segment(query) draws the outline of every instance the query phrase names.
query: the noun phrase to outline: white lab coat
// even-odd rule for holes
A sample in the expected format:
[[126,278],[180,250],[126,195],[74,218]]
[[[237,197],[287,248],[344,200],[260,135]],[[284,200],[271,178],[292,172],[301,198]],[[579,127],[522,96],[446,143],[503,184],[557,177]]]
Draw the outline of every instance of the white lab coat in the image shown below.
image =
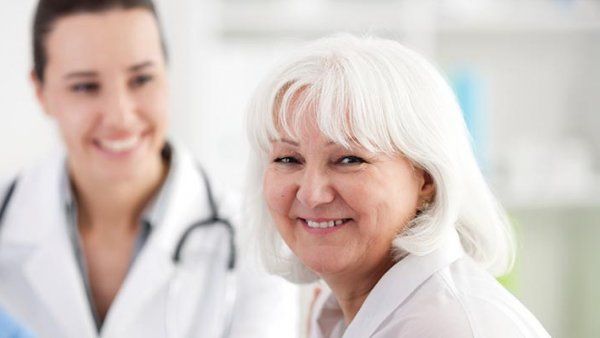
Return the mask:
[[[97,331],[68,233],[64,204],[60,197],[60,179],[64,169],[64,156],[57,156],[47,163],[22,173],[0,229],[0,306],[41,337],[64,338],[108,337],[112,338],[153,337],[220,337],[224,326],[226,289],[231,290],[226,282],[226,260],[229,252],[226,231],[220,226],[197,229],[189,239],[183,252],[182,263],[176,266],[171,258],[182,232],[192,223],[210,215],[205,186],[194,161],[181,147],[174,147],[174,161],[179,161],[173,183],[173,197],[167,202],[163,224],[154,225],[150,236],[132,266],[104,321],[100,335]],[[248,261],[244,261],[246,254],[238,251],[238,265],[235,282],[237,294],[229,338],[297,337],[299,319],[296,288],[281,279],[260,272]],[[232,207],[221,206],[218,211],[222,214]]]
[[382,278],[370,293],[354,318],[346,328],[344,324],[341,309],[330,290],[325,289],[316,300],[314,314],[311,320],[311,329],[310,338],[456,338],[525,338],[550,337],[533,315],[513,296],[507,291],[489,274],[478,266],[464,252],[457,235],[453,233],[441,248],[425,256],[409,255],[394,265]]

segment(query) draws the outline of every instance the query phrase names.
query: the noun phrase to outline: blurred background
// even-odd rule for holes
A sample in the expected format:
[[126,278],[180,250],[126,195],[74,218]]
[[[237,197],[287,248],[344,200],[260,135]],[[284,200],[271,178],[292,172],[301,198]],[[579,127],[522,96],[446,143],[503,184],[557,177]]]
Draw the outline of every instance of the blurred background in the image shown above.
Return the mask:
[[[236,190],[243,186],[247,150],[243,119],[245,105],[254,88],[267,71],[291,48],[307,40],[340,31],[377,35],[397,40],[423,53],[443,71],[454,88],[465,113],[479,161],[490,183],[514,221],[518,238],[518,259],[514,272],[501,280],[537,316],[553,337],[600,337],[600,104],[600,1],[557,0],[210,0],[157,0],[171,55],[172,109],[171,135],[188,145],[196,156],[223,183]],[[54,126],[37,105],[28,79],[31,63],[30,28],[35,0],[0,0],[0,40],[3,44],[0,55],[0,177],[6,178],[52,153],[61,144]]]

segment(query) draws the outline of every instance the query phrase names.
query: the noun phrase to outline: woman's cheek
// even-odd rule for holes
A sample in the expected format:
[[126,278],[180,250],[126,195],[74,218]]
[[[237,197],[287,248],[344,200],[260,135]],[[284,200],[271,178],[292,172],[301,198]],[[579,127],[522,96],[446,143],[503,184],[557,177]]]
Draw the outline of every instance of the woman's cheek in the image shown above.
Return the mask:
[[276,183],[277,179],[277,175],[274,174],[272,168],[268,168],[266,172],[264,177],[263,184],[263,194],[266,201],[270,209],[274,211],[279,210],[280,198],[281,193],[278,191],[282,188]]
[[293,176],[288,173],[282,173],[275,170],[271,174],[271,175],[265,178],[265,182],[269,182],[265,187],[265,192],[269,208],[283,218],[286,218],[290,215],[293,208],[297,189],[295,185]]

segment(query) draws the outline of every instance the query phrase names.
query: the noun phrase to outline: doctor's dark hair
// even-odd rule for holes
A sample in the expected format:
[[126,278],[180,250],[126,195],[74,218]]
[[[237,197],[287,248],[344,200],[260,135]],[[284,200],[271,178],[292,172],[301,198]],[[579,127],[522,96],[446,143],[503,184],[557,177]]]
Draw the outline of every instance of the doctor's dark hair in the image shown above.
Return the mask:
[[158,27],[165,60],[168,60],[168,56],[165,38],[161,27],[156,8],[152,0],[39,0],[35,13],[33,23],[33,51],[34,71],[35,75],[40,82],[44,82],[44,72],[47,64],[48,58],[45,46],[45,42],[47,35],[51,32],[56,21],[63,17],[70,15],[84,13],[99,13],[115,9],[134,9],[139,8],[149,10],[156,20]]

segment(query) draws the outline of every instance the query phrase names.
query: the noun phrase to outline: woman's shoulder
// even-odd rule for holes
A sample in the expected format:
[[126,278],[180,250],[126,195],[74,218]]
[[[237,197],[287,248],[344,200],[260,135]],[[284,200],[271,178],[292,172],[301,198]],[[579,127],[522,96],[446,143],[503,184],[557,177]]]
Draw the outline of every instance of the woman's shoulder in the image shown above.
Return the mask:
[[65,170],[65,156],[61,151],[50,155],[38,161],[13,172],[0,176],[0,201],[9,191],[13,186],[18,187],[20,192],[27,191],[29,196],[30,190],[39,195],[40,191],[44,192],[48,190],[47,188],[56,184],[61,175],[62,171]]
[[65,169],[66,155],[64,151],[59,149],[51,152],[33,162],[25,164],[19,168],[15,168],[8,173],[0,175],[0,193],[3,188],[7,188],[16,178],[20,181],[29,180],[40,180],[41,178],[54,179],[57,177],[56,173],[62,173]]
[[[534,316],[511,294],[490,275],[478,266],[468,257],[464,257],[434,274],[419,287],[413,293],[388,319],[388,324],[381,327],[390,332],[403,332],[397,337],[409,337],[413,336],[430,337],[550,337]],[[381,337],[395,337],[392,335],[382,335]]]

